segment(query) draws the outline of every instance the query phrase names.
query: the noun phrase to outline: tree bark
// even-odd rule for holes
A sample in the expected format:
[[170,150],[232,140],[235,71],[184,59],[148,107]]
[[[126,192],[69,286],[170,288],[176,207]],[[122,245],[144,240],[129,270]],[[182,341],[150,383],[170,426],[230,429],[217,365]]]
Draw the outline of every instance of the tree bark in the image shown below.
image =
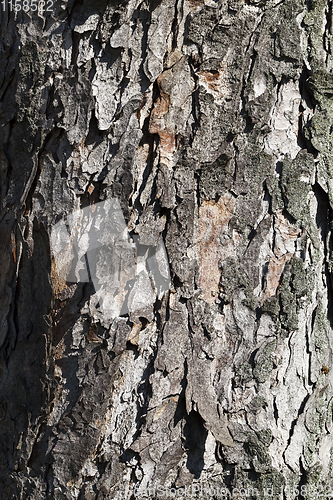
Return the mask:
[[[266,498],[283,499],[329,497],[332,490],[332,355],[333,287],[332,283],[333,123],[332,1],[321,0],[143,0],[48,0],[35,11],[33,0],[18,3],[1,2],[1,78],[0,361],[0,483],[1,499],[69,499],[210,498]],[[92,226],[77,239],[77,261],[62,257],[75,276],[63,275],[51,236],[82,209],[87,209]],[[126,246],[118,244],[111,226],[97,218],[102,203],[119,203],[112,215],[127,228]],[[157,278],[146,263],[153,255],[164,287],[158,289]],[[89,279],[82,279],[84,255],[90,259]],[[101,232],[93,254],[90,231]]]

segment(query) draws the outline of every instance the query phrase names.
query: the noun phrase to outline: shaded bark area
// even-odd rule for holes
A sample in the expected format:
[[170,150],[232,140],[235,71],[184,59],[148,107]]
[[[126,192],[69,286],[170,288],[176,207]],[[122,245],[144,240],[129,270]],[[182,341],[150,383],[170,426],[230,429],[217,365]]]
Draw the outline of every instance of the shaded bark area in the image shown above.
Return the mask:
[[[332,483],[332,253],[332,145],[333,113],[332,4],[323,0],[299,1],[129,0],[58,0],[49,12],[10,11],[10,4],[1,5],[0,94],[1,110],[0,159],[0,268],[0,490],[4,499],[135,499],[189,488],[193,498],[212,498],[217,488],[237,497],[265,498],[270,487],[275,499],[312,498],[318,493],[330,494]],[[130,254],[117,249],[121,277],[116,284],[107,279],[109,260],[103,251],[97,252],[93,272],[110,301],[101,301],[95,283],[66,281],[58,270],[50,236],[55,225],[80,208],[89,207],[117,197],[130,235],[138,246],[138,285],[129,284]],[[149,287],[150,272],[145,259],[153,247],[157,253],[163,240],[170,265],[172,285],[165,295]],[[83,257],[90,242],[79,240],[78,253]],[[157,260],[162,278],[166,273],[162,258]]]

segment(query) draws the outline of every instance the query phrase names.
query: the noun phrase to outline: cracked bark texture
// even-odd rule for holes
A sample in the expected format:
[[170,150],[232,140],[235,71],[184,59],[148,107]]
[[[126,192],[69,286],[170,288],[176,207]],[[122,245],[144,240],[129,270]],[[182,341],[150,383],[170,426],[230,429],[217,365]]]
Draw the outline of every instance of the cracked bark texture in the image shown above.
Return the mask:
[[[49,13],[0,11],[2,31],[0,85],[1,112],[0,325],[0,492],[3,499],[116,499],[157,498],[154,488],[180,488],[201,484],[226,488],[231,494],[238,488],[255,488],[260,492],[247,498],[265,498],[265,488],[273,487],[273,498],[295,499],[292,488],[303,488],[301,497],[312,500],[311,486],[319,493],[332,486],[333,459],[332,444],[333,250],[332,230],[333,186],[333,97],[332,2],[327,0],[143,0],[57,0]],[[169,260],[172,285],[164,296],[148,294],[142,278],[136,290],[143,306],[139,314],[126,314],[100,307],[93,284],[67,282],[59,275],[51,246],[51,228],[71,212],[111,198],[118,198],[130,234],[137,238],[143,251],[163,239]],[[102,280],[108,261],[101,251],[96,262],[96,275]],[[192,497],[213,498],[209,491]]]

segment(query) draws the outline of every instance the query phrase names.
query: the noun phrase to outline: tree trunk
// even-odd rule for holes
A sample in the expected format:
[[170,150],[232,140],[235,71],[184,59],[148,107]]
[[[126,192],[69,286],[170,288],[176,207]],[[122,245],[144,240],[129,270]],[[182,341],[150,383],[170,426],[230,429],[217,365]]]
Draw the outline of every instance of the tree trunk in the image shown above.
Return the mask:
[[332,1],[318,0],[144,0],[46,0],[35,5],[35,0],[1,2],[1,74],[0,364],[0,490],[2,499],[39,500],[51,499],[228,498],[284,499],[330,497],[333,470],[332,423],[332,356],[333,286],[332,282],[333,114]]

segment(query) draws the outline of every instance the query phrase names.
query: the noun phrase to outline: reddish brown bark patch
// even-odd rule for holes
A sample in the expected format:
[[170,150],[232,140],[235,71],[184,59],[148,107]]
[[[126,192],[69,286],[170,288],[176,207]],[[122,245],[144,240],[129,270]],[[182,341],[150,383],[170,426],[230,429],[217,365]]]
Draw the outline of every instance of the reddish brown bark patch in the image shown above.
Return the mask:
[[220,277],[220,270],[219,263],[233,253],[238,241],[238,234],[235,233],[233,238],[228,238],[222,245],[221,238],[224,233],[230,233],[228,226],[229,222],[233,215],[235,201],[230,193],[227,193],[216,202],[214,200],[204,201],[199,209],[198,234],[197,240],[199,252],[199,285],[202,292],[202,298],[211,305],[215,302],[215,297],[218,293]]
[[269,263],[267,275],[266,280],[266,287],[265,292],[263,298],[263,302],[268,298],[276,295],[277,291],[286,263],[290,261],[292,255],[288,253],[279,258],[272,258]]
[[68,287],[65,280],[64,280],[58,275],[56,264],[54,259],[52,259],[51,262],[51,278],[55,295],[56,297],[64,290]]
[[194,9],[200,7],[204,4],[204,0],[188,0],[188,3],[191,9]]
[[219,82],[220,78],[220,71],[200,71],[199,75],[207,81],[208,87],[212,90],[217,91],[218,89]]

